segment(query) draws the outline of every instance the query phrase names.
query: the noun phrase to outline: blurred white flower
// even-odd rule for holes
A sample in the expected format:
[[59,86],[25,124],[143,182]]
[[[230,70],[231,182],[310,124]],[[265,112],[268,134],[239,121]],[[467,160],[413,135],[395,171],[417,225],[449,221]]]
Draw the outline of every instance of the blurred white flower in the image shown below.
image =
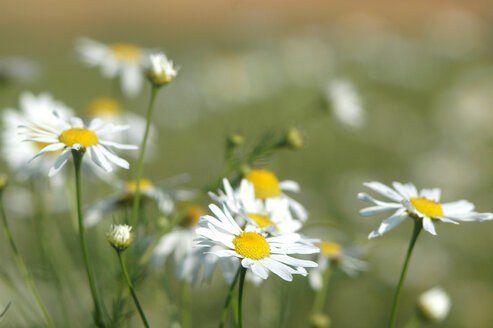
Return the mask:
[[[205,252],[209,252],[223,258],[239,258],[243,267],[252,271],[252,273],[263,279],[267,279],[269,270],[286,281],[292,281],[292,274],[308,275],[304,267],[317,267],[316,262],[298,259],[290,256],[290,254],[312,254],[320,252],[317,247],[301,241],[301,237],[297,234],[288,234],[272,237],[265,237],[256,231],[254,227],[248,225],[244,230],[239,226],[225,207],[222,209],[211,203],[210,208],[216,217],[207,215],[202,217],[199,222],[200,227],[196,229],[198,243],[197,247],[203,248]],[[212,249],[211,246],[220,246],[220,249]]]
[[134,237],[134,233],[131,233],[132,227],[127,225],[111,225],[110,230],[107,234],[108,243],[118,251],[122,251],[129,247],[133,241]]
[[89,158],[92,162],[107,172],[111,172],[113,169],[111,163],[123,168],[128,169],[129,163],[116,155],[110,150],[111,148],[133,150],[137,149],[137,146],[117,143],[111,141],[103,140],[107,135],[127,129],[129,127],[111,124],[105,124],[101,119],[94,119],[86,129],[83,122],[80,118],[74,117],[69,120],[69,123],[61,119],[55,111],[54,115],[58,118],[60,125],[56,128],[50,126],[45,124],[40,121],[30,122],[24,125],[20,125],[18,129],[22,129],[25,140],[35,143],[44,143],[43,147],[31,160],[52,152],[57,152],[59,155],[49,172],[50,177],[56,175],[66,164],[71,154],[71,150],[82,151],[86,151]]
[[393,229],[407,218],[410,217],[417,220],[422,220],[423,229],[433,235],[437,235],[434,223],[438,221],[456,224],[460,224],[456,221],[479,221],[492,219],[492,213],[480,213],[474,212],[474,205],[468,201],[464,200],[448,203],[439,204],[441,193],[440,188],[428,189],[422,189],[419,193],[414,184],[410,183],[404,184],[397,182],[393,182],[393,189],[379,182],[368,182],[363,185],[392,201],[393,202],[385,202],[376,200],[366,193],[359,193],[358,198],[363,201],[375,205],[370,207],[360,210],[360,214],[364,216],[373,215],[389,211],[395,211],[393,215],[382,222],[379,228],[370,233],[369,239],[380,236]]
[[[20,110],[8,108],[4,109],[2,115],[3,126],[2,139],[2,156],[12,171],[14,171],[21,180],[25,180],[35,175],[44,174],[55,162],[57,157],[55,152],[52,156],[47,156],[40,160],[37,166],[28,165],[29,160],[35,156],[42,149],[47,146],[47,143],[41,142],[22,142],[25,138],[19,134],[18,126],[30,122],[39,122],[46,126],[57,130],[62,128],[61,120],[68,120],[73,114],[73,110],[64,105],[63,103],[54,99],[53,96],[47,93],[42,93],[37,96],[28,92],[23,92],[19,98]],[[56,111],[61,119],[58,119],[52,112]]]
[[152,54],[149,57],[149,67],[147,68],[147,72],[149,80],[156,86],[162,86],[172,81],[177,75],[177,68],[174,66],[172,61],[167,58],[165,54],[161,52],[162,53]]
[[450,310],[451,304],[450,297],[443,289],[439,287],[434,288],[429,290],[420,295],[418,301],[418,305],[419,309],[423,315],[426,319],[432,322],[440,322],[444,320],[447,316]]
[[98,42],[88,38],[80,38],[76,44],[76,49],[82,61],[91,66],[96,67],[100,67],[102,75],[107,78],[120,78],[122,91],[126,96],[133,97],[137,95],[141,88],[143,83],[143,79],[142,66],[149,50],[141,48],[131,44],[120,43],[116,43],[108,45]]
[[262,200],[266,209],[270,209],[285,206],[282,204],[287,202],[289,210],[290,219],[297,219],[303,222],[307,220],[308,216],[308,212],[301,204],[285,194],[284,191],[299,192],[300,188],[297,182],[291,180],[287,180],[280,182],[277,178],[271,171],[255,169],[249,172],[245,177],[245,179],[253,184],[255,195],[256,198]]
[[322,276],[326,269],[333,267],[341,268],[340,269],[350,276],[355,276],[360,271],[367,271],[367,263],[357,258],[361,255],[361,251],[357,251],[353,249],[343,247],[342,245],[331,242],[323,241],[318,245],[320,248],[320,252],[318,255],[318,267],[310,270],[309,281],[311,286],[314,290],[318,290],[322,288],[323,280]]
[[41,69],[39,64],[35,61],[19,57],[5,57],[0,59],[0,84],[3,82],[11,82],[28,83],[36,81],[40,77],[41,73]]
[[[106,216],[119,209],[133,204],[133,199],[136,189],[136,180],[125,182],[119,181],[115,183],[116,193],[99,201],[87,208],[84,218],[84,225],[87,227],[91,227],[95,225],[99,222]],[[158,188],[148,179],[142,178],[140,181],[140,192],[143,199],[151,199],[156,203],[159,209],[163,214],[168,215],[172,212],[175,206],[171,195]]]
[[328,86],[326,92],[326,97],[331,106],[333,114],[337,120],[343,124],[353,128],[360,128],[364,125],[366,118],[366,113],[359,95],[352,83],[346,80],[333,80]]

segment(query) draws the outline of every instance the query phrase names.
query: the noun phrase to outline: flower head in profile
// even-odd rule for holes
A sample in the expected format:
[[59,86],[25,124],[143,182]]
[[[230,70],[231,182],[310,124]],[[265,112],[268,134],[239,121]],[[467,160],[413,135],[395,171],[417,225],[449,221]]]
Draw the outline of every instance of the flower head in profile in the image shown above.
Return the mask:
[[[73,115],[73,111],[48,93],[42,93],[37,95],[27,92],[20,94],[19,103],[19,109],[7,108],[3,110],[2,115],[3,124],[2,137],[2,150],[3,158],[11,169],[16,173],[17,177],[23,180],[31,177],[35,175],[44,174],[53,165],[56,160],[58,153],[52,153],[53,156],[46,156],[39,162],[37,166],[27,165],[29,160],[48,144],[41,142],[23,142],[25,137],[19,134],[18,126],[30,122],[38,122],[55,129],[61,129],[63,125],[60,121],[67,120]],[[56,110],[58,117],[53,114]]]
[[320,248],[320,252],[318,255],[318,267],[310,270],[309,281],[311,286],[314,290],[318,290],[322,288],[323,280],[323,274],[327,269],[337,267],[350,276],[355,276],[358,272],[367,270],[367,263],[359,259],[361,256],[361,251],[356,248],[347,248],[338,243],[323,241],[318,244]]
[[100,67],[102,73],[104,77],[111,78],[119,77],[121,82],[121,87],[124,94],[130,97],[136,96],[140,90],[143,84],[142,69],[142,65],[149,50],[143,49],[134,45],[125,43],[115,43],[107,45],[88,38],[82,38],[77,41],[76,49],[82,60],[90,66],[96,67]]
[[[271,237],[265,237],[264,234],[258,232],[251,226],[242,229],[233,218],[225,206],[221,209],[212,203],[209,207],[215,216],[204,215],[199,222],[199,227],[196,231],[198,236],[198,246],[207,249],[211,253],[223,258],[236,258],[241,260],[241,265],[262,279],[267,279],[269,271],[288,281],[292,281],[292,274],[308,275],[304,267],[317,267],[316,262],[294,258],[290,254],[312,254],[320,252],[318,248],[303,241],[298,234],[287,234]],[[213,250],[212,246],[221,246]]]
[[443,289],[439,287],[434,288],[429,290],[420,295],[418,301],[418,307],[420,311],[425,318],[427,320],[435,323],[443,321],[449,313],[451,305],[450,297],[448,295]]
[[276,206],[276,203],[283,202],[287,202],[292,217],[303,222],[307,220],[308,214],[305,208],[299,203],[284,193],[286,191],[299,192],[299,185],[295,181],[287,180],[280,182],[273,172],[267,170],[255,169],[249,172],[245,177],[245,179],[252,183],[254,188],[255,197],[263,201],[266,207],[271,208]]
[[54,128],[40,122],[35,122],[19,126],[24,130],[23,134],[27,137],[26,141],[37,143],[43,143],[44,146],[31,160],[48,153],[61,151],[57,159],[49,172],[50,177],[58,173],[64,166],[68,160],[72,150],[86,152],[93,163],[108,172],[113,170],[111,163],[126,169],[129,169],[129,163],[112,152],[111,148],[122,149],[137,149],[137,146],[122,144],[110,141],[104,139],[107,135],[121,131],[128,128],[127,126],[120,126],[112,124],[105,124],[102,120],[98,119],[93,120],[86,129],[83,122],[80,118],[75,117],[70,119],[70,123],[60,120],[61,128]]
[[128,225],[111,225],[109,230],[107,234],[108,243],[118,251],[122,251],[128,248],[132,243],[134,239],[134,233],[131,231],[132,227]]
[[468,201],[464,200],[447,203],[440,203],[441,190],[439,188],[418,190],[413,183],[402,184],[398,182],[393,182],[393,189],[379,182],[363,183],[367,187],[391,201],[382,201],[376,200],[366,193],[357,194],[359,199],[373,205],[373,206],[360,210],[360,215],[367,216],[377,214],[389,211],[395,211],[392,215],[381,223],[377,229],[370,233],[369,239],[380,236],[394,228],[409,217],[417,220],[421,220],[423,228],[432,235],[436,235],[435,223],[440,221],[449,223],[458,224],[458,221],[478,221],[487,220],[492,218],[492,214],[488,213],[480,213],[474,212],[474,205]]
[[172,81],[177,75],[177,68],[174,66],[172,61],[167,58],[165,54],[161,52],[156,54],[151,54],[149,58],[149,66],[147,69],[147,73],[148,77],[152,84],[159,87],[164,85]]

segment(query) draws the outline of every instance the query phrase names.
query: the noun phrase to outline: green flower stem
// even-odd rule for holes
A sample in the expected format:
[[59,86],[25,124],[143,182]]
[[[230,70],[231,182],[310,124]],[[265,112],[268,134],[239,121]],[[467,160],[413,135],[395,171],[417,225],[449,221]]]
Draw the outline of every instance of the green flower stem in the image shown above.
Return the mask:
[[246,268],[245,268],[241,266],[240,269],[240,279],[239,283],[238,300],[238,327],[241,328],[243,327],[242,310],[243,290],[246,273]]
[[150,131],[150,127],[154,105],[158,91],[159,91],[159,87],[153,86],[151,90],[151,96],[147,112],[146,119],[146,125],[144,134],[141,145],[140,150],[137,167],[137,173],[135,181],[136,183],[136,188],[134,196],[133,204],[133,208],[131,220],[131,226],[135,227],[138,222],[141,191],[140,188],[140,181],[142,177],[143,165],[145,152],[148,136]]
[[37,291],[33,278],[31,274],[27,268],[19,253],[10,230],[6,216],[2,200],[0,194],[0,210],[3,224],[6,235],[11,247],[14,254],[14,259],[19,270],[34,298],[38,306],[41,311],[44,318],[47,326],[51,328],[54,328],[55,326]]
[[191,316],[191,291],[190,284],[187,282],[182,282],[181,287],[181,323],[182,323],[181,327],[184,328],[190,328],[192,327]]
[[118,256],[121,268],[125,279],[130,291],[135,304],[138,310],[140,316],[145,327],[147,328],[150,326],[149,325],[142,308],[139,302],[132,283],[127,271],[123,258],[122,253],[121,251],[117,251]]
[[90,264],[85,237],[85,231],[82,212],[81,195],[80,172],[84,152],[80,150],[72,150],[72,156],[73,154],[75,172],[76,194],[77,206],[78,222],[80,245],[82,250],[84,263],[89,283],[90,290],[95,309],[95,322],[98,327],[105,327],[106,325],[104,322],[102,309],[95,283],[93,272]]
[[414,247],[418,237],[422,229],[422,220],[415,218],[413,218],[414,222],[414,228],[413,232],[408,249],[405,260],[402,270],[397,288],[395,294],[392,309],[391,315],[388,326],[389,328],[393,328],[395,324],[397,310],[400,294],[406,275],[410,258]]
[[329,266],[323,274],[323,280],[321,289],[317,291],[314,301],[313,306],[312,313],[315,314],[323,313],[324,308],[327,297],[328,287],[329,287],[332,270]]
[[241,268],[238,268],[233,281],[228,292],[223,309],[220,322],[219,324],[219,328],[223,328],[224,327],[228,312],[230,302],[231,302],[233,294],[234,294],[234,289],[237,283],[239,276],[240,276]]

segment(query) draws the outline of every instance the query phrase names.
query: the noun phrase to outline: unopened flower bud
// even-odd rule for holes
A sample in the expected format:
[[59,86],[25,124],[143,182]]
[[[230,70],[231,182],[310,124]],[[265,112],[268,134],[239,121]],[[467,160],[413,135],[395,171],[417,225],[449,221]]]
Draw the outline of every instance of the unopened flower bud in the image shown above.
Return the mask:
[[131,233],[132,227],[128,225],[111,225],[110,230],[107,234],[108,243],[118,251],[122,251],[128,248],[132,243],[134,238],[134,234],[132,231]]
[[301,134],[299,130],[295,128],[290,128],[287,132],[285,138],[285,142],[286,146],[291,148],[294,149],[298,149],[302,148],[303,144],[304,144],[302,135]]
[[442,288],[436,287],[421,294],[418,300],[418,307],[420,311],[424,318],[431,322],[440,322],[444,320],[448,314],[451,306],[451,302],[449,296]]
[[157,87],[160,87],[172,81],[177,75],[177,69],[173,66],[173,62],[170,60],[168,60],[164,53],[159,53],[150,55],[150,64],[147,70],[147,74],[148,78],[153,85]]
[[227,141],[228,148],[235,148],[242,145],[244,142],[244,136],[238,133],[233,133],[228,136]]

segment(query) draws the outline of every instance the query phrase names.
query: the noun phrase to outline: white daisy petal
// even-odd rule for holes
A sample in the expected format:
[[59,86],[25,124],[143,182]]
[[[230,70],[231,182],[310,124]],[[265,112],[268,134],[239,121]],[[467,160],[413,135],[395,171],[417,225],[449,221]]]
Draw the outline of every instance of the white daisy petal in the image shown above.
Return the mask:
[[437,234],[435,228],[435,227],[432,221],[429,217],[424,217],[423,220],[423,229],[433,235],[435,235]]

